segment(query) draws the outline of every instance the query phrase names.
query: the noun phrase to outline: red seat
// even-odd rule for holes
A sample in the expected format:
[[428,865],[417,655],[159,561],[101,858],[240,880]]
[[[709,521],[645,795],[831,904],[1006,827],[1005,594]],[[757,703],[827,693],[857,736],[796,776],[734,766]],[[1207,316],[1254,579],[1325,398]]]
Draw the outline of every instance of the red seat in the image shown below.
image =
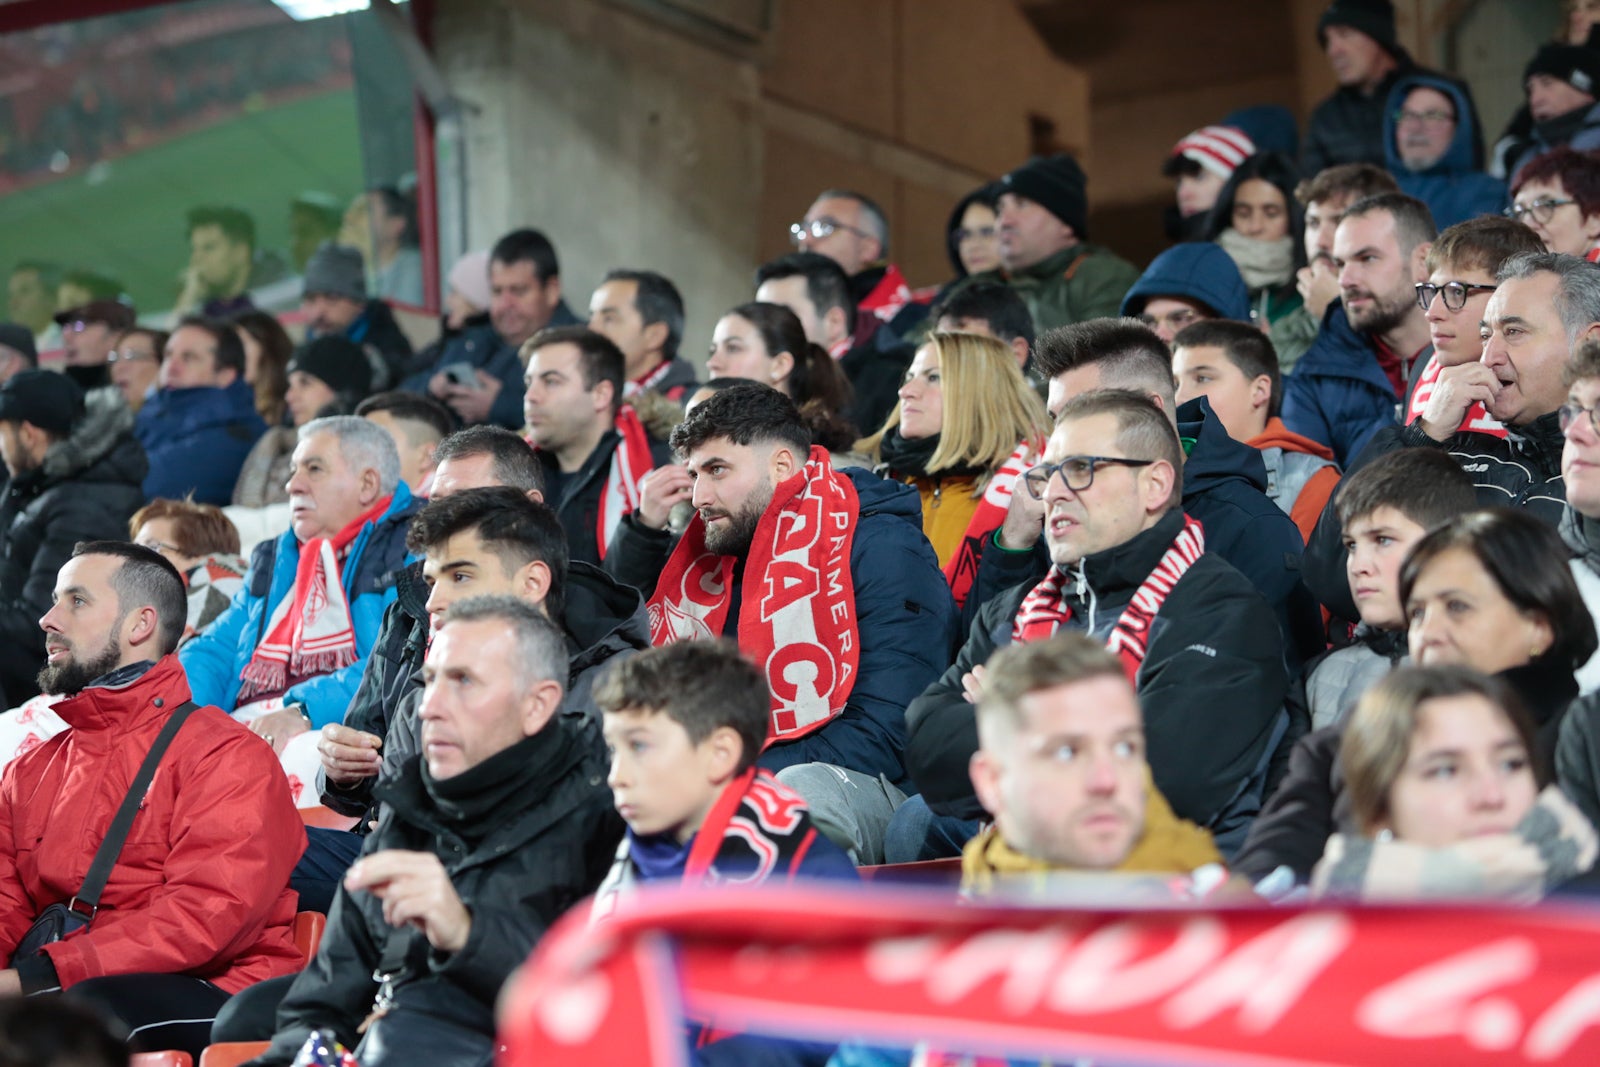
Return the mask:
[[293,940],[302,957],[303,963],[309,962],[315,954],[326,925],[326,917],[321,913],[313,911],[303,911],[296,914],[293,926]]
[[130,1057],[130,1067],[193,1067],[193,1060],[189,1053],[176,1050],[135,1054]]
[[955,885],[959,883],[961,874],[961,857],[951,857],[933,860],[859,867],[858,872],[863,881],[929,885]]
[[322,805],[299,808],[304,825],[335,830],[348,831],[354,828],[360,820],[355,816],[345,816]]
[[270,1047],[270,1042],[237,1042],[214,1044],[207,1047],[202,1054],[199,1067],[236,1067],[264,1053]]

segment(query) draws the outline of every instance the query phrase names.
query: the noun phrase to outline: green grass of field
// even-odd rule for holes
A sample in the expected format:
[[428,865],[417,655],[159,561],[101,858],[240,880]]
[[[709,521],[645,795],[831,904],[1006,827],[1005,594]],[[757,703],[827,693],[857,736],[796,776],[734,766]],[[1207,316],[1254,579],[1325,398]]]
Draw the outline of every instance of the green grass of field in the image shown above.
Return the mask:
[[244,208],[256,218],[258,247],[286,254],[289,201],[305,190],[321,190],[346,201],[364,186],[354,93],[347,89],[243,114],[202,130],[134,152],[96,168],[98,176],[84,172],[0,198],[0,268],[7,276],[17,260],[38,259],[120,278],[140,311],[170,308],[178,290],[178,276],[189,260],[184,220],[188,208],[203,204],[226,204]]

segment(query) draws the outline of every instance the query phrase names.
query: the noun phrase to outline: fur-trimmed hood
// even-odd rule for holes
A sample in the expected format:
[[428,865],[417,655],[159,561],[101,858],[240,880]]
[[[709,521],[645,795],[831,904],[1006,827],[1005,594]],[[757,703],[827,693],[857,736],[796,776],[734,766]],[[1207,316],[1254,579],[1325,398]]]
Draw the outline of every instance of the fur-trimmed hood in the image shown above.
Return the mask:
[[85,414],[69,436],[50,445],[39,468],[39,483],[41,488],[79,477],[95,467],[93,480],[123,482],[139,485],[147,474],[148,466],[144,450],[133,436],[134,414],[114,385],[89,390],[85,397]]

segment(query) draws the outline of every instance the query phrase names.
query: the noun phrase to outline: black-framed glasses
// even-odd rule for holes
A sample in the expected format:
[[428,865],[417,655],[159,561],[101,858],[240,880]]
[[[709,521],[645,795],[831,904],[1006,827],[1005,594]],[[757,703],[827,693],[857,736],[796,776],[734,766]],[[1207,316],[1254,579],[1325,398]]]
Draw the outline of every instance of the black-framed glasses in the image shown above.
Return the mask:
[[1586,407],[1570,402],[1558,408],[1558,420],[1561,431],[1565,433],[1576,419],[1583,414],[1587,414],[1591,431],[1600,437],[1600,411],[1595,407]]
[[1557,208],[1576,203],[1572,198],[1541,198],[1525,204],[1515,204],[1504,209],[1503,213],[1517,222],[1526,222],[1526,217],[1531,215],[1534,221],[1542,225],[1548,224]]
[[1085,492],[1092,486],[1097,469],[1102,466],[1113,465],[1134,468],[1144,467],[1156,461],[1115,457],[1079,455],[1066,457],[1056,464],[1040,464],[1024,472],[1023,478],[1026,488],[1035,499],[1042,499],[1052,479],[1059,473],[1069,490],[1076,492]]
[[844,223],[829,216],[822,216],[808,222],[803,221],[792,224],[789,229],[791,241],[798,246],[806,240],[821,240],[840,230],[852,233],[862,237],[874,236],[861,229]]
[[1440,285],[1429,283],[1415,284],[1418,304],[1422,310],[1427,311],[1436,295],[1442,295],[1445,307],[1452,311],[1461,311],[1470,295],[1480,292],[1494,292],[1498,286],[1451,281]]

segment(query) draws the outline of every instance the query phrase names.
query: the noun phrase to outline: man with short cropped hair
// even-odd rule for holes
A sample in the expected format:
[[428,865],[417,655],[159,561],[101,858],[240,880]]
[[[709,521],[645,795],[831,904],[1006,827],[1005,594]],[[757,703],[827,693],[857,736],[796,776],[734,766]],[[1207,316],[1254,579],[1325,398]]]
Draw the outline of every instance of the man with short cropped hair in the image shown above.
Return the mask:
[[198,206],[187,213],[186,225],[191,254],[182,289],[175,304],[175,314],[224,317],[254,307],[249,290],[282,279],[286,272],[285,265],[274,256],[257,256],[257,227],[251,215],[236,206]]
[[1304,301],[1304,309],[1313,331],[1321,327],[1327,308],[1339,298],[1338,271],[1333,267],[1332,247],[1337,225],[1350,205],[1369,196],[1400,191],[1394,178],[1383,169],[1365,162],[1332,166],[1299,183],[1294,196],[1304,209],[1304,238],[1307,266],[1297,271],[1297,288]]
[[1011,348],[1020,367],[1026,371],[1031,368],[1035,334],[1034,326],[1026,305],[1012,288],[999,282],[988,281],[975,283],[957,288],[930,308],[930,317],[940,331],[978,333],[1000,340]]
[[428,498],[436,465],[435,453],[440,442],[454,430],[454,420],[450,411],[429,397],[398,391],[392,391],[368,397],[360,403],[354,413],[383,427],[394,439],[400,459],[401,478],[419,498]]
[[678,289],[667,277],[652,271],[616,269],[608,272],[590,299],[588,327],[611,340],[625,356],[625,399],[641,391],[656,393],[678,403],[684,402],[698,386],[693,365],[677,356],[684,329],[684,305]]

